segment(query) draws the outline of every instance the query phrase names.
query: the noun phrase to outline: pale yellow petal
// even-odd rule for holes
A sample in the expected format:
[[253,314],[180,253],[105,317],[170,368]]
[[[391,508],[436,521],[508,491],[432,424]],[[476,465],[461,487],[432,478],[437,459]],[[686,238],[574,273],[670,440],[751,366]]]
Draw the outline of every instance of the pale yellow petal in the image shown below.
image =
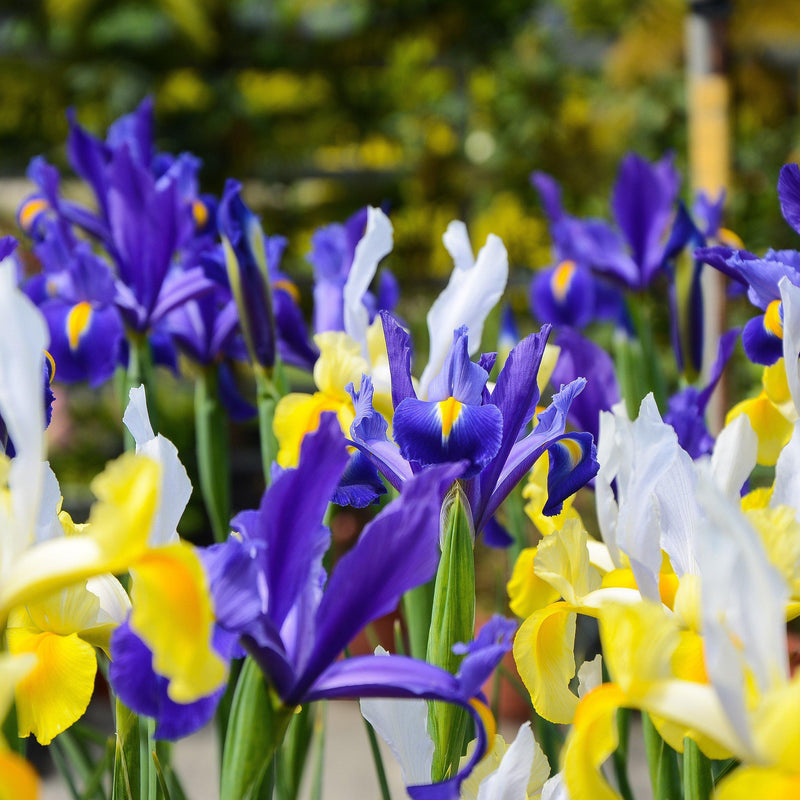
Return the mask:
[[345,333],[330,331],[315,335],[314,340],[320,351],[320,355],[315,364],[313,372],[315,384],[321,392],[346,402],[348,398],[345,388],[350,382],[359,387],[362,374],[369,374],[369,365],[363,356],[361,345]]
[[579,605],[581,598],[600,587],[601,577],[597,570],[591,565],[587,546],[588,535],[579,519],[567,520],[561,532],[548,535],[539,543],[534,563],[535,574],[555,588],[560,596],[570,603]]
[[586,695],[578,706],[574,716],[574,721],[562,753],[564,779],[571,800],[619,800],[619,796],[606,781],[601,772],[602,765],[617,747],[618,741],[616,721],[617,710],[625,705],[626,697],[616,684],[603,684]]
[[511,578],[507,585],[507,590],[510,601],[509,605],[512,612],[521,618],[528,617],[536,611],[554,602],[559,599],[559,593],[547,582],[538,577],[534,571],[534,561],[538,548],[525,548],[519,555],[513,569]]
[[790,772],[785,772],[775,768],[742,766],[721,781],[714,794],[715,800],[760,800],[796,800],[800,795],[800,774],[796,769]]
[[560,601],[538,611],[524,621],[515,638],[513,652],[519,673],[531,696],[532,703],[538,714],[552,722],[567,723],[571,721],[579,700],[568,687],[575,674],[574,647],[576,616],[574,607]]
[[767,466],[774,466],[782,449],[789,442],[793,429],[792,423],[782,414],[780,410],[769,398],[766,392],[762,391],[757,397],[740,402],[730,410],[726,418],[726,424],[730,423],[735,417],[741,414],[747,415],[758,438],[758,448],[757,459],[758,463]]
[[48,632],[38,633],[26,629],[14,628],[7,631],[9,650],[13,653],[34,653],[37,658],[36,666],[16,686],[16,699],[19,733],[22,738],[33,733],[41,744],[46,745],[57,735],[68,728],[83,715],[92,696],[97,665],[94,648],[74,634],[63,636]]

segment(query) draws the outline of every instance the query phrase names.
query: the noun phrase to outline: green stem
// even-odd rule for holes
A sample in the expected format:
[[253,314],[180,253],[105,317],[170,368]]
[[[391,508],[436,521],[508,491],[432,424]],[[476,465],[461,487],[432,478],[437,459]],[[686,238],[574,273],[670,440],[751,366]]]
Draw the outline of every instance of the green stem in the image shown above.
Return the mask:
[[278,446],[273,427],[276,403],[279,398],[275,387],[264,369],[257,366],[254,367],[257,390],[257,404],[261,452],[263,473],[266,485],[270,486],[272,464],[277,458]]
[[[426,657],[426,661],[455,674],[463,657],[452,652],[455,643],[472,641],[474,633],[475,609],[475,592],[474,545],[471,514],[467,500],[460,485],[456,484],[445,500],[447,507],[442,540],[442,552],[435,580],[433,604]],[[455,773],[462,753],[462,746],[471,721],[463,708],[440,702],[430,702],[429,727],[435,747],[432,770],[432,780],[441,781]]]
[[410,654],[413,658],[424,660],[426,655],[428,643],[428,633],[430,628],[433,603],[434,581],[432,580],[427,583],[414,588],[406,593],[403,598],[403,609],[409,637]]
[[119,699],[116,699],[115,707],[116,725],[116,742],[112,790],[112,800],[142,800],[143,796],[141,791],[139,757],[140,759],[139,732],[139,721],[137,715],[124,706]]
[[647,713],[642,713],[642,719],[645,747],[651,781],[655,800],[672,800],[679,797],[681,792],[676,753],[661,737]]
[[658,407],[663,413],[666,408],[666,382],[653,335],[653,331],[650,322],[651,317],[647,312],[646,304],[641,302],[641,298],[634,298],[628,304],[628,309],[636,331],[641,350],[641,360],[639,365],[639,372],[646,376],[647,384],[645,393],[652,391]]
[[709,800],[714,786],[712,773],[711,762],[700,750],[696,742],[686,736],[684,740],[683,779],[684,800]]
[[[144,385],[149,415],[154,431],[158,432],[158,421],[157,406],[152,389],[153,385],[153,364],[149,341],[144,334],[132,333],[129,336],[129,353],[128,366],[123,385],[123,395],[122,400],[123,410],[127,408],[131,389]],[[135,445],[132,435],[125,429],[125,450],[133,450]]]
[[201,490],[216,542],[223,542],[228,538],[230,513],[230,468],[227,421],[217,390],[217,367],[211,366],[204,368],[196,382],[194,402],[198,467]]
[[613,755],[613,767],[620,793],[625,800],[634,800],[627,773],[628,748],[629,738],[631,709],[619,709],[616,720],[619,745]]
[[376,734],[371,724],[364,718],[364,723],[380,788],[382,800],[391,800],[391,796],[382,757],[380,751]]

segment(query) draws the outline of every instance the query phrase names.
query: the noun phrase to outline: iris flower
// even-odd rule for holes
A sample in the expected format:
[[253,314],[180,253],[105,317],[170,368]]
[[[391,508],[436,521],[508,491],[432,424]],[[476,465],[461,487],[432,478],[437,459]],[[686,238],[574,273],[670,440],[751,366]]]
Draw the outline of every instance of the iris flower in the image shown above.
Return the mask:
[[[792,250],[770,250],[761,258],[746,250],[720,246],[696,250],[696,257],[727,275],[739,284],[747,287],[747,296],[751,303],[763,312],[745,324],[742,335],[743,346],[748,357],[757,364],[773,365],[782,354],[783,322],[784,313],[779,286],[780,279],[785,278],[795,286],[800,286],[800,252]],[[778,182],[778,195],[783,216],[792,228],[800,234],[800,168],[796,163],[782,166]]]
[[427,400],[417,397],[410,374],[410,337],[389,314],[383,316],[392,377],[394,443],[387,439],[387,422],[373,409],[370,382],[362,378],[361,391],[353,393],[357,413],[351,429],[351,440],[397,489],[404,481],[434,464],[462,461],[461,473],[476,532],[487,530],[488,541],[498,547],[508,544],[508,535],[492,522],[493,515],[516,484],[546,450],[551,455],[546,514],[559,512],[562,501],[591,479],[597,468],[591,434],[565,433],[566,417],[573,399],[586,384],[581,378],[562,388],[548,408],[538,413],[533,431],[524,436],[524,430],[535,414],[539,393],[535,377],[542,359],[549,327],[527,337],[512,350],[491,392],[486,385],[495,355],[482,355],[477,364],[469,359],[470,332],[465,328],[456,329],[440,373],[430,381]]
[[[258,664],[286,715],[300,704],[326,698],[365,697],[418,698],[453,702],[467,709],[476,721],[478,745],[468,767],[441,787],[410,787],[413,797],[457,797],[458,784],[487,750],[486,724],[493,724],[484,704],[474,696],[505,650],[493,641],[476,645],[457,677],[434,666],[402,656],[366,656],[337,660],[343,649],[370,622],[394,609],[403,593],[433,577],[437,566],[439,513],[444,492],[459,468],[448,464],[408,482],[402,494],[367,525],[353,549],[340,560],[328,578],[321,562],[330,544],[330,530],[322,523],[330,497],[339,483],[348,460],[345,441],[334,415],[323,413],[318,429],[304,438],[298,466],[278,473],[257,510],[242,512],[231,522],[235,532],[227,542],[208,548],[203,558],[210,577],[218,628],[239,640]],[[126,694],[133,707],[152,702],[153,692],[132,670],[126,670]],[[168,708],[173,726],[183,724],[174,718],[180,708]]]

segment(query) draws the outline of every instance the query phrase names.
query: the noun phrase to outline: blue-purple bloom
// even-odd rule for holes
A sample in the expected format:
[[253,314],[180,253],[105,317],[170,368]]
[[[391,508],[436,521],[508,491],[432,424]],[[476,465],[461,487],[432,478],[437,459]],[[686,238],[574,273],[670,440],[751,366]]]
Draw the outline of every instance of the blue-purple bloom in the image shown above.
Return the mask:
[[[354,548],[341,558],[329,578],[321,562],[332,538],[323,520],[329,500],[339,484],[348,461],[346,443],[334,414],[323,414],[318,429],[304,437],[298,467],[277,472],[258,509],[240,513],[231,523],[236,532],[225,543],[208,548],[201,554],[208,574],[221,642],[218,652],[230,647],[230,638],[238,639],[259,665],[273,690],[288,708],[314,700],[344,697],[402,697],[440,700],[464,706],[475,719],[479,745],[467,768],[440,787],[411,788],[412,796],[455,798],[460,782],[487,750],[486,735],[473,699],[510,644],[509,632],[496,626],[472,646],[457,677],[427,663],[400,656],[365,656],[336,661],[344,649],[369,622],[394,610],[404,592],[433,578],[438,564],[439,513],[443,495],[463,465],[441,465],[407,482],[400,496],[366,526]],[[135,710],[158,717],[161,736],[170,731],[186,732],[207,718],[216,695],[187,707],[187,719],[179,719],[180,708],[165,701],[159,676],[138,674],[134,667],[147,658],[123,626],[113,635],[112,650],[117,656],[112,682],[122,678],[125,702]]]
[[318,353],[309,342],[305,322],[293,296],[294,286],[278,268],[288,240],[280,236],[266,237],[257,218],[241,198],[241,183],[228,179],[218,210],[218,225],[223,241],[225,278],[221,278],[229,287],[236,301],[242,333],[252,362],[270,370],[274,366],[276,353],[288,363],[308,369],[312,369]]
[[[512,489],[545,451],[552,453],[545,514],[559,513],[563,501],[596,475],[598,467],[592,435],[584,432],[565,433],[567,415],[575,397],[583,390],[586,382],[582,377],[561,388],[548,408],[538,413],[532,432],[524,432],[536,413],[539,396],[536,378],[550,327],[524,338],[511,352],[491,392],[484,383],[494,363],[494,354],[482,355],[477,364],[470,362],[464,345],[467,335],[464,329],[455,332],[454,342],[441,373],[430,383],[433,396],[443,400],[423,402],[416,397],[410,375],[410,337],[389,314],[382,315],[392,376],[393,433],[397,446],[387,439],[387,423],[372,407],[372,381],[365,375],[358,393],[350,387],[356,411],[350,438],[395,488],[434,464],[460,462],[459,477],[463,478],[476,532],[486,531],[488,545],[505,546],[511,541],[491,519]],[[452,437],[459,423],[464,425],[458,437]]]
[[705,413],[712,394],[734,349],[739,333],[738,329],[726,332],[720,339],[717,356],[712,368],[707,385],[701,389],[690,386],[682,389],[669,398],[667,412],[664,416],[664,422],[672,426],[678,437],[679,444],[694,459],[712,452],[715,439],[708,430],[705,420]]
[[[368,207],[363,207],[353,214],[343,224],[335,223],[317,229],[311,239],[312,250],[306,255],[314,270],[314,304],[313,321],[315,333],[345,330],[344,307],[344,288],[351,270],[357,246],[365,233],[368,217]],[[371,322],[380,310],[393,311],[399,299],[399,286],[394,276],[385,268],[381,273],[376,295],[368,291],[363,298]]]
[[[748,299],[763,312],[749,321],[742,332],[742,340],[745,352],[750,360],[760,364],[771,365],[782,356],[783,322],[783,313],[778,283],[782,277],[787,277],[792,284],[800,287],[800,252],[792,250],[775,251],[771,249],[761,258],[750,252],[722,246],[698,249],[695,254],[698,259],[719,270],[741,285],[746,286]],[[778,183],[778,194],[783,215],[787,222],[800,234],[800,168],[796,163],[782,166]]]

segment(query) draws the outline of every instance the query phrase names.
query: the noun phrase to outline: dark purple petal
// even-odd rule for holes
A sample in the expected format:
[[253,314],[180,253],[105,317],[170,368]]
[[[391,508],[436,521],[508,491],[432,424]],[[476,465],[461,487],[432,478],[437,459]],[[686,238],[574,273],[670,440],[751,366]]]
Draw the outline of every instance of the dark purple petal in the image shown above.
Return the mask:
[[531,173],[530,177],[530,181],[533,187],[538,191],[543,208],[551,224],[556,222],[561,219],[564,215],[561,190],[559,184],[550,176],[545,173],[536,171]]
[[50,333],[50,343],[49,350],[56,364],[56,378],[67,383],[87,380],[93,386],[99,386],[112,376],[119,362],[124,331],[119,314],[114,306],[94,307],[85,301],[75,305],[56,299],[46,301],[40,308],[47,322]]
[[407,787],[410,796],[416,800],[458,800],[461,783],[484,756],[487,746],[487,735],[481,718],[457,679],[442,669],[418,660],[394,656],[364,656],[347,659],[331,666],[317,680],[307,695],[308,700],[356,697],[382,697],[439,700],[459,705],[469,712],[475,723],[477,741],[475,750],[467,765],[454,777],[442,783]]
[[275,314],[279,353],[283,362],[311,372],[319,355],[317,348],[310,342],[306,325],[301,311],[290,294],[282,288],[275,287],[272,295]]
[[391,376],[392,394],[393,405],[395,409],[407,397],[416,397],[411,378],[411,363],[412,351],[410,335],[389,312],[380,312],[383,325]]
[[497,521],[496,517],[491,517],[484,525],[482,530],[483,540],[487,546],[498,549],[504,549],[513,545],[514,539],[502,525]]
[[309,571],[321,539],[328,540],[329,532],[321,527],[326,510],[348,461],[344,438],[335,415],[329,412],[321,415],[317,430],[307,435],[302,442],[297,469],[286,469],[263,495],[258,514],[259,530],[247,532],[265,543],[265,572],[269,589],[269,616],[274,625],[280,628],[300,592],[304,589]]
[[539,394],[536,378],[551,328],[546,324],[538,333],[531,334],[521,341],[510,353],[503,368],[499,373],[495,387],[491,395],[491,403],[499,409],[502,420],[502,441],[494,458],[484,469],[479,477],[478,497],[472,508],[478,532],[493,514],[485,512],[485,505],[494,491],[498,481],[516,441],[535,412]]
[[400,297],[400,286],[398,280],[388,268],[383,268],[380,273],[377,292],[376,305],[378,311],[382,311],[393,312],[399,301]]
[[698,221],[702,234],[706,238],[716,238],[722,225],[723,214],[726,198],[726,189],[721,189],[716,201],[702,190],[697,193],[692,210],[692,214]]
[[109,679],[115,693],[127,707],[141,715],[156,718],[155,739],[175,740],[193,733],[211,720],[224,691],[224,687],[213,694],[188,704],[179,704],[170,699],[167,691],[169,682],[166,678],[156,674],[152,667],[152,653],[142,640],[133,633],[127,621],[114,630],[111,640],[111,662],[109,666]]
[[153,99],[149,96],[144,98],[137,108],[131,113],[121,117],[109,127],[106,139],[107,144],[112,150],[127,146],[134,157],[142,166],[149,168],[153,157],[153,134],[154,122]]
[[543,509],[543,515],[552,516],[561,512],[563,501],[575,493],[592,479],[597,474],[599,467],[596,456],[596,450],[592,435],[587,432],[567,434],[559,438],[549,448],[548,497]]
[[538,415],[537,424],[532,432],[514,444],[495,484],[486,488],[492,492],[488,499],[482,499],[479,509],[474,509],[476,530],[480,530],[485,521],[491,516],[542,453],[563,436],[570,407],[573,400],[583,389],[587,382],[583,379],[577,379],[560,390],[553,398],[551,405]]
[[356,545],[339,561],[327,585],[316,615],[316,636],[313,650],[289,702],[301,702],[308,689],[359,631],[369,623],[393,610],[405,592],[429,580],[435,573],[439,556],[438,534],[442,497],[463,468],[460,464],[432,468],[406,482],[400,497],[388,505],[364,530]]
[[595,306],[595,281],[587,268],[578,266],[574,261],[564,261],[559,266],[539,272],[531,282],[529,300],[533,315],[542,323],[583,327],[593,321]]
[[660,267],[661,261],[660,240],[666,229],[678,188],[675,172],[668,158],[654,164],[649,163],[636,154],[630,153],[622,160],[614,188],[612,204],[617,222],[631,247],[633,258],[639,269],[639,289],[648,285]]
[[387,491],[374,465],[366,455],[359,451],[352,455],[331,501],[340,506],[351,506],[357,508],[363,508],[378,501]]
[[225,361],[219,365],[218,376],[218,389],[220,398],[226,409],[230,418],[234,421],[246,421],[254,418],[257,413],[257,408],[245,398],[239,390],[231,368]]
[[800,233],[800,167],[795,163],[784,165],[781,169],[778,184],[778,194],[783,215],[786,220],[795,231]]
[[156,325],[169,313],[184,303],[215,290],[217,285],[213,281],[206,277],[202,268],[198,267],[183,271],[174,271],[163,282],[159,291],[156,303],[149,316],[150,325]]
[[467,461],[469,466],[462,477],[467,478],[477,473],[495,457],[501,444],[503,429],[503,420],[499,409],[493,405],[478,406],[461,404],[451,399],[439,403],[407,398],[397,407],[393,419],[393,434],[404,459],[424,466],[461,461]]
[[774,364],[783,354],[782,345],[782,339],[767,329],[764,324],[764,314],[753,318],[746,323],[742,332],[742,342],[745,353],[752,362],[768,366]]
[[466,696],[476,696],[505,654],[511,650],[518,626],[516,622],[496,614],[479,631],[473,642],[454,644],[453,652],[460,655],[465,654],[466,658],[461,662],[457,677]]
[[109,148],[97,138],[89,134],[77,124],[74,109],[68,109],[67,114],[69,126],[69,133],[67,141],[67,154],[71,165],[77,174],[85,180],[93,189],[96,201],[104,218],[108,219],[106,166],[111,154]]
[[569,418],[578,429],[588,431],[596,437],[599,431],[599,411],[608,411],[619,401],[621,396],[616,378],[613,361],[606,351],[574,330],[565,328],[559,331],[555,342],[561,350],[551,378],[554,385],[566,385],[578,378],[585,377],[587,381],[586,388],[574,398],[569,410]]
[[441,370],[433,379],[430,384],[427,397],[428,401],[442,401],[452,397],[462,403],[478,406],[481,402],[482,392],[488,378],[488,370],[470,360],[468,349],[468,331],[465,325],[454,332],[453,344],[448,352]]

